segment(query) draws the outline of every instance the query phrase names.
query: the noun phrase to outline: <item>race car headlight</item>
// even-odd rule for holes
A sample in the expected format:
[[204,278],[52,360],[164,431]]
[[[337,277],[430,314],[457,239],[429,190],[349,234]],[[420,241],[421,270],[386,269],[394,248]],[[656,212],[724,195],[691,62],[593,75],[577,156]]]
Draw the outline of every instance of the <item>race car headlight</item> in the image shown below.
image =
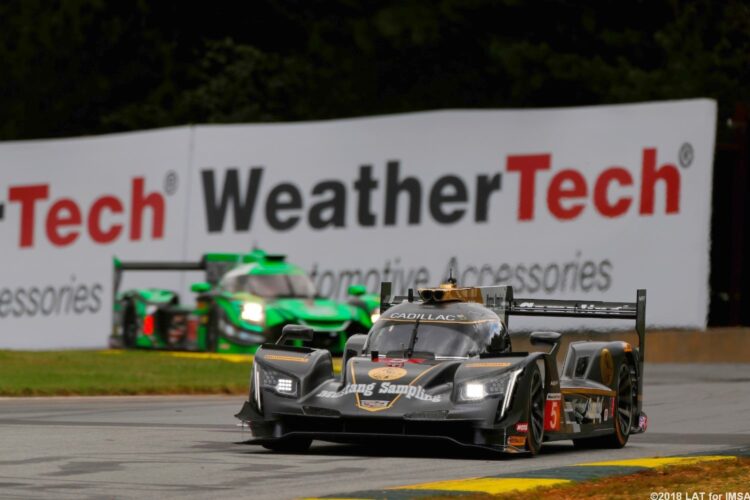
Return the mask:
[[263,323],[265,315],[263,305],[256,303],[246,303],[242,305],[241,318],[246,321],[254,323]]
[[380,317],[380,311],[379,309],[375,309],[371,314],[370,317],[372,323],[374,324]]
[[472,382],[465,384],[463,393],[464,399],[469,400],[477,400],[482,399],[486,396],[485,385],[484,383]]
[[256,378],[262,388],[271,390],[280,395],[287,396],[296,397],[298,392],[298,381],[293,377],[265,366],[260,366],[256,365],[257,374]]
[[282,393],[291,393],[294,389],[293,379],[282,378],[277,379],[276,391]]
[[489,397],[500,396],[504,397],[504,406],[505,400],[509,400],[508,396],[512,391],[516,379],[521,370],[516,371],[503,373],[502,375],[479,379],[466,382],[460,386],[458,393],[458,399],[463,402],[478,401]]

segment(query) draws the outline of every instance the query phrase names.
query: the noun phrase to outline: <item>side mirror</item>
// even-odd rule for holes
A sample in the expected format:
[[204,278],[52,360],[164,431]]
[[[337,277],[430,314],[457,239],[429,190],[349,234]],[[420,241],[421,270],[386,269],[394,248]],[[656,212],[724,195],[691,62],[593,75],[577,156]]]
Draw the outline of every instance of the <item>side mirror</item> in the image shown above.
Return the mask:
[[548,331],[537,331],[530,334],[529,340],[532,345],[543,344],[553,346],[550,350],[550,354],[555,355],[559,347],[560,341],[562,336],[560,333]]
[[290,324],[283,327],[281,335],[275,344],[283,344],[287,340],[292,340],[313,341],[313,329],[303,325]]
[[346,365],[349,359],[359,355],[363,352],[364,346],[367,340],[367,334],[357,334],[350,336],[346,343],[344,351],[342,366],[343,367],[342,371],[345,371]]
[[352,285],[348,287],[348,294],[355,297],[360,296],[366,294],[367,291],[365,286],[363,285]]
[[210,283],[204,282],[196,282],[191,285],[191,291],[197,293],[205,293],[210,291],[212,287]]

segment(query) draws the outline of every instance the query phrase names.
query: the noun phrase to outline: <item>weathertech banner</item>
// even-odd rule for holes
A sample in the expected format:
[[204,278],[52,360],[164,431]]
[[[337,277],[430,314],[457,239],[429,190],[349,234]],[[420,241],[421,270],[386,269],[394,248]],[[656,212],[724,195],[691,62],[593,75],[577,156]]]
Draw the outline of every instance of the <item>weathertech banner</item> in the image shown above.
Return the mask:
[[[258,246],[307,267],[321,295],[344,297],[349,284],[364,283],[374,293],[382,280],[392,281],[396,293],[441,282],[452,271],[460,285],[512,284],[517,297],[633,301],[637,288],[647,288],[649,326],[705,328],[708,300],[710,214],[716,105],[708,99],[645,104],[521,111],[446,111],[296,124],[203,126],[96,138],[0,144],[0,347],[102,346],[107,342],[112,302],[111,259],[198,260],[204,251],[245,251]],[[126,276],[123,287],[147,285],[179,289],[184,303],[192,301],[189,284],[202,278],[196,273],[185,276]],[[514,319],[511,328],[578,328],[581,320]],[[585,322],[590,328],[632,328],[629,323]],[[79,286],[85,286],[87,299],[75,302]]]
[[[77,139],[0,143],[0,324],[0,348],[105,347],[111,330],[113,255],[132,259],[181,258],[184,250],[187,197],[182,182],[187,182],[190,129],[184,128]],[[178,275],[153,275],[154,283],[139,275],[131,284],[182,286]]]

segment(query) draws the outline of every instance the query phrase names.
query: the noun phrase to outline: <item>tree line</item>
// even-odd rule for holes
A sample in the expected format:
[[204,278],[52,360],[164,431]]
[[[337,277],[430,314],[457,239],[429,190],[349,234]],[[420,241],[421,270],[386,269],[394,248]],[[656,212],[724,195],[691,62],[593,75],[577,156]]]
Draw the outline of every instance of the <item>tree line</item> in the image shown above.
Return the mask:
[[730,116],[737,102],[750,102],[750,3],[740,0],[634,0],[629,2],[568,0],[278,0],[191,2],[172,0],[11,0],[0,3],[0,140],[8,140],[92,134],[195,123],[263,122],[308,120],[450,108],[551,107],[711,96],[719,101],[721,116]]

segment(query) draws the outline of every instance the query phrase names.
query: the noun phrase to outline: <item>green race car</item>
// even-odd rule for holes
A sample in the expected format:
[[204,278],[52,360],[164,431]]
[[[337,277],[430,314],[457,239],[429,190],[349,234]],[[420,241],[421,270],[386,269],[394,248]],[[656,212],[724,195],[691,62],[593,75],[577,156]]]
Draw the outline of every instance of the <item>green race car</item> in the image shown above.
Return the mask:
[[[114,259],[114,303],[113,330],[110,339],[110,347],[212,351],[224,353],[253,354],[262,343],[276,341],[285,325],[294,324],[307,325],[316,332],[311,345],[328,349],[335,353],[341,353],[349,335],[367,332],[379,315],[379,296],[367,294],[364,285],[349,286],[350,299],[347,303],[319,297],[311,280],[301,268],[286,261],[283,255],[272,255],[257,249],[245,254],[213,253],[204,255],[200,262],[124,262]],[[197,294],[195,306],[182,305],[177,291],[156,288],[146,288],[118,291],[123,271],[197,271],[206,272],[206,282],[192,283],[191,290]]]

